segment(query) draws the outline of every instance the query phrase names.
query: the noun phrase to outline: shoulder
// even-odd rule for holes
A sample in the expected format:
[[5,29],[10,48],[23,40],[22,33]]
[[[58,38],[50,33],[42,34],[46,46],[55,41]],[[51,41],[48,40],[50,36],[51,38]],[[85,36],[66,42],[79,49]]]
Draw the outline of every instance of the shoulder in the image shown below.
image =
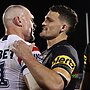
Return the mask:
[[15,35],[8,35],[8,40],[13,41],[18,40],[22,40],[19,36]]
[[14,41],[23,40],[23,39],[16,35],[9,35],[7,40],[9,41],[6,43],[10,45],[14,43]]
[[76,50],[73,46],[68,43],[64,42],[66,43],[60,44],[58,44],[58,45],[54,47],[52,52],[53,56],[55,56],[58,60],[58,58],[60,59],[64,58],[67,62],[67,60],[73,61],[78,64],[76,65],[79,65],[79,59],[78,54]]
[[62,54],[74,54],[72,53],[77,54],[77,52],[75,48],[73,46],[66,42],[63,43],[60,43],[56,44],[53,48],[52,46],[52,51],[56,53],[58,52]]

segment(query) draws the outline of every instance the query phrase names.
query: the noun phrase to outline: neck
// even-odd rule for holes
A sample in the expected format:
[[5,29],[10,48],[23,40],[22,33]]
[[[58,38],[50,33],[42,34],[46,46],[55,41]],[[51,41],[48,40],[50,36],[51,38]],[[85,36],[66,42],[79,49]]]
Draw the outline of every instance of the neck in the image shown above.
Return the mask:
[[67,39],[68,36],[65,34],[63,33],[61,34],[57,37],[51,40],[47,40],[47,43],[48,47],[46,48],[49,48],[53,46],[55,44],[64,40],[68,40]]
[[25,39],[23,35],[20,30],[16,30],[12,28],[8,28],[6,34],[9,35],[16,35],[23,39]]

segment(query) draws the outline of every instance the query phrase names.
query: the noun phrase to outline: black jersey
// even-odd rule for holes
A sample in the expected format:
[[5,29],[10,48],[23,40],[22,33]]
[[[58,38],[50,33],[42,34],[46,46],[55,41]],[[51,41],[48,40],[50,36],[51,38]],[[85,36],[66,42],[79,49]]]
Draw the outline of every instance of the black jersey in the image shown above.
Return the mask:
[[66,40],[63,41],[58,43],[54,45],[50,48],[44,51],[42,54],[44,58],[43,64],[47,67],[51,69],[58,68],[62,68],[66,70],[71,76],[71,80],[72,81],[68,82],[66,77],[65,76],[64,74],[59,71],[56,72],[60,74],[61,77],[62,75],[65,85],[65,86],[64,90],[74,90],[78,79],[79,64],[79,60],[77,52],[70,44],[68,44]]

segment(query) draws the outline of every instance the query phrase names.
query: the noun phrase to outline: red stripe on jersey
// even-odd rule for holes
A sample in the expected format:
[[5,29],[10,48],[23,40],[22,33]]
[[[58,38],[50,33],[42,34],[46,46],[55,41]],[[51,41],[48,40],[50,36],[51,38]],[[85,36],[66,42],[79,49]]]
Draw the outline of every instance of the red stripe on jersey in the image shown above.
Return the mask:
[[22,59],[18,57],[18,61],[21,66],[21,63]]
[[39,51],[38,47],[33,47],[32,51]]

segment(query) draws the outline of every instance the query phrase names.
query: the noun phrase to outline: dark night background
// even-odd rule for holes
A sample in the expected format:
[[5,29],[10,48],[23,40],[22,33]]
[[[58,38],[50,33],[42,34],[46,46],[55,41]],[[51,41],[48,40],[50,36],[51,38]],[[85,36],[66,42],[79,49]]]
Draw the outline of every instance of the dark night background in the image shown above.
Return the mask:
[[[82,67],[83,59],[83,55],[85,47],[87,43],[85,42],[87,41],[86,38],[86,13],[87,11],[89,17],[90,15],[89,7],[90,8],[89,4],[89,0],[0,0],[0,39],[4,34],[4,28],[2,22],[2,15],[7,6],[11,5],[12,4],[20,4],[25,6],[31,11],[35,18],[35,20],[34,18],[36,25],[37,23],[37,27],[35,33],[36,41],[35,39],[36,44],[40,49],[42,51],[46,49],[46,45],[47,45],[45,40],[39,37],[39,33],[40,33],[42,28],[41,27],[41,23],[43,22],[45,14],[46,15],[48,11],[48,9],[49,7],[55,4],[63,4],[70,7],[76,11],[78,15],[79,19],[79,22],[77,26],[76,25],[76,30],[69,38],[69,40],[68,38],[70,44],[74,46],[78,52],[81,63],[81,69]],[[90,21],[90,17],[89,18],[89,23]]]

